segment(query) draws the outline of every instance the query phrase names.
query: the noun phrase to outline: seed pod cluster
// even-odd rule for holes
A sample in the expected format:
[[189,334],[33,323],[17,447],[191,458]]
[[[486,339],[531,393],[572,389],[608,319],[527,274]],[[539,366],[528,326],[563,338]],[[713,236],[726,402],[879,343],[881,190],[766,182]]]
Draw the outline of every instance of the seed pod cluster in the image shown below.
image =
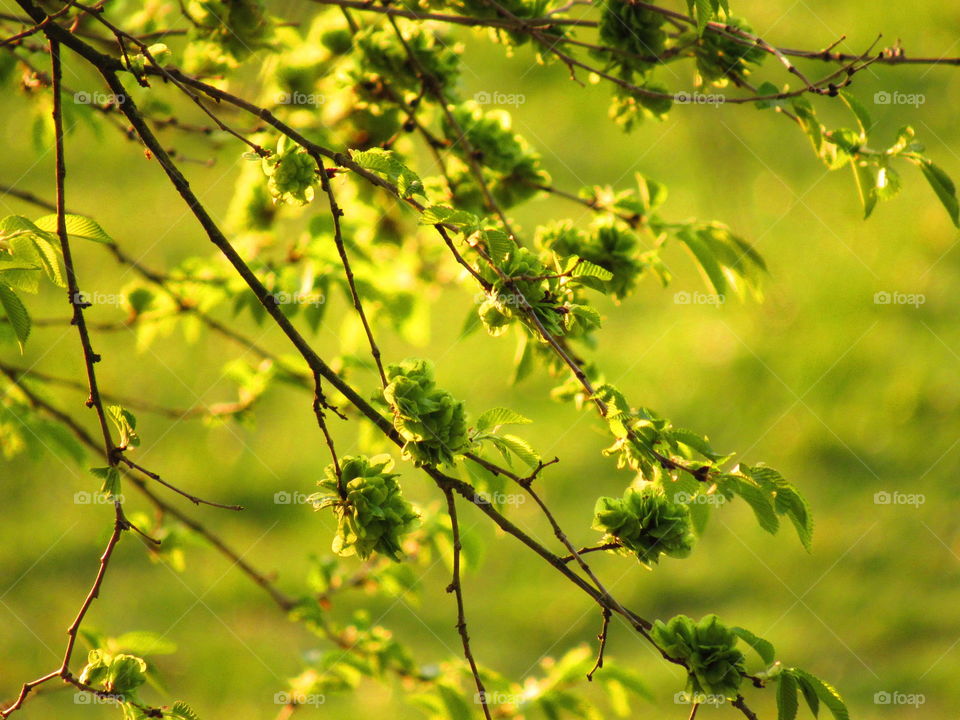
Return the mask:
[[432,366],[426,360],[415,359],[388,366],[386,372],[388,383],[382,394],[392,410],[394,427],[406,442],[403,448],[404,456],[415,461],[419,465],[438,465],[452,462],[455,454],[463,449],[468,443],[466,418],[463,403],[435,384]]
[[397,561],[401,560],[401,545],[403,537],[413,529],[419,517],[413,507],[402,495],[396,474],[389,472],[393,465],[392,459],[385,455],[370,459],[365,456],[346,456],[340,459],[340,480],[332,463],[325,470],[325,478],[318,483],[323,491],[312,496],[311,500],[317,509],[332,507],[337,515],[338,527],[332,546],[333,551],[342,556],[357,555],[364,560],[376,551]]
[[677,558],[686,557],[692,550],[694,539],[689,511],[686,506],[671,502],[659,487],[649,484],[641,488],[628,488],[622,498],[602,497],[598,499],[595,508],[594,529],[605,532],[608,540],[618,542],[625,548],[635,553],[640,562],[647,564],[656,564],[662,554]]
[[704,617],[697,623],[687,616],[679,615],[665,623],[657,621],[651,631],[651,636],[660,648],[673,659],[684,661],[689,669],[688,687],[692,692],[719,695],[728,698],[736,698],[745,671],[743,654],[736,648],[737,635],[722,623],[716,615],[711,614]]

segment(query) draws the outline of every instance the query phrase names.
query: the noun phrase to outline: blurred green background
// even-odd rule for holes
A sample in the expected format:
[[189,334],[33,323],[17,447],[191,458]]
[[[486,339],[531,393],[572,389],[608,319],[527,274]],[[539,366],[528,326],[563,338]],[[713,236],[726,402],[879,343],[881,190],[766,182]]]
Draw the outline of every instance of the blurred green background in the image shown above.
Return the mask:
[[[595,558],[609,589],[647,618],[714,612],[775,642],[780,657],[836,684],[857,718],[955,718],[960,707],[960,532],[957,519],[960,413],[957,233],[917,171],[905,167],[905,191],[864,223],[849,171],[826,173],[801,133],[785,119],[747,107],[677,107],[668,119],[624,136],[607,118],[608,88],[571,84],[563,66],[537,67],[526,47],[507,59],[502,49],[465,32],[464,91],[521,94],[514,127],[539,149],[558,187],[631,183],[636,171],[670,186],[666,217],[722,220],[759,248],[771,270],[764,304],[677,305],[674,292],[704,289],[691,262],[677,252],[667,256],[677,281],[664,291],[651,278],[622,306],[606,306],[598,354],[608,375],[632,399],[709,436],[714,445],[775,466],[810,498],[817,519],[813,553],[807,555],[789,529],[767,536],[740,502],[718,511],[689,561],[666,561],[652,573],[622,558]],[[187,699],[203,717],[273,717],[272,695],[302,668],[302,655],[325,645],[278,612],[265,595],[207,546],[189,548],[185,574],[151,562],[136,538],[126,537],[87,622],[112,636],[136,628],[165,634],[180,650],[158,662],[174,697]],[[329,552],[331,521],[303,505],[276,505],[275,491],[311,493],[326,461],[306,395],[279,386],[258,408],[255,427],[213,427],[140,414],[141,462],[196,493],[246,505],[242,515],[185,505],[294,595],[301,591],[309,554]],[[0,463],[3,492],[0,553],[0,697],[13,697],[21,684],[58,666],[66,629],[90,584],[113,510],[70,502],[74,492],[92,485],[84,471],[51,456]],[[548,400],[549,379],[508,385],[513,340],[458,335],[469,297],[457,289],[434,299],[429,343],[417,349],[390,337],[384,344],[389,359],[418,354],[437,360],[439,381],[477,413],[504,404],[537,420],[522,432],[545,456],[560,455],[562,462],[544,475],[541,490],[578,543],[591,543],[591,509],[598,494],[619,494],[630,478],[599,455],[607,440],[592,417]],[[464,581],[474,652],[481,662],[520,682],[543,657],[594,639],[600,622],[593,606],[515,542],[493,532],[481,514],[465,509],[462,521],[485,541],[485,562]],[[81,129],[71,139],[68,205],[95,216],[124,247],[156,268],[211,250],[155,164],[143,162],[139,146]],[[885,42],[900,38],[909,54],[960,55],[960,13],[948,3],[813,3],[773,0],[737,4],[759,34],[786,47],[822,48],[847,33],[842,49],[858,52],[883,31]],[[176,407],[231,399],[235,390],[220,371],[238,349],[207,333],[192,347],[174,336],[137,355],[132,332],[96,335],[103,387]],[[947,68],[873,66],[852,87],[879,121],[878,136],[891,140],[900,125],[912,124],[934,160],[960,177],[960,70]],[[342,616],[365,604],[428,664],[459,653],[453,600],[443,592],[447,572],[437,565],[423,579],[422,600],[368,601],[362,593],[342,596]],[[52,156],[39,157],[29,148],[30,119],[20,98],[6,97],[0,109],[0,182],[51,196]],[[684,717],[672,699],[683,680],[628,629],[614,622],[607,653],[639,671],[655,691],[655,705],[637,705],[637,712]],[[7,344],[3,360],[81,378],[75,333],[66,328],[37,328],[23,359]],[[360,693],[299,711],[304,715],[420,717],[397,693],[368,682]],[[228,203],[239,149],[228,143],[212,167],[186,165],[192,184],[216,214]],[[25,719],[116,714],[115,709],[74,706],[69,691],[34,698],[20,713]],[[116,264],[96,248],[83,248],[78,265],[87,287],[119,293]],[[588,219],[578,206],[543,197],[514,213],[526,231],[548,218]],[[517,524],[549,543],[550,531],[529,502],[510,511]],[[875,91],[923,93],[920,107],[873,104]],[[48,289],[31,304],[37,317],[63,316],[61,295]],[[922,707],[877,705],[877,692],[922,693]],[[876,504],[875,492],[922,493],[920,506]],[[921,306],[875,304],[876,292],[920,293]],[[408,493],[425,504],[437,500],[427,485],[407,470]],[[79,393],[66,392],[60,399],[94,428]],[[6,195],[0,210],[33,216],[42,212]],[[772,712],[773,693],[753,693],[751,703],[765,718]],[[335,353],[333,336],[322,331],[315,338],[321,353]],[[177,136],[178,149],[196,158],[208,151]],[[280,336],[267,329],[262,343],[287,351]],[[117,320],[116,309],[94,308],[91,319]],[[355,424],[336,430],[348,452]],[[147,509],[138,495],[128,492],[132,508]],[[701,717],[734,711],[703,707]],[[303,216],[326,211],[319,202]]]

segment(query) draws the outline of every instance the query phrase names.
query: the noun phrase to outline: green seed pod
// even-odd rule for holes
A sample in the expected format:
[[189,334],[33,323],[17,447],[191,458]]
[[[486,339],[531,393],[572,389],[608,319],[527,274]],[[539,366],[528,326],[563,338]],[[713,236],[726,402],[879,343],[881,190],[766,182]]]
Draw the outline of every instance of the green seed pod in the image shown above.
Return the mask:
[[[403,498],[396,474],[390,473],[394,462],[388,456],[383,455],[372,458],[347,456],[340,459],[340,479],[332,463],[325,470],[325,478],[318,483],[324,491],[310,497],[317,509],[333,507],[338,519],[338,530],[332,546],[333,551],[342,556],[357,555],[364,560],[376,551],[398,562],[401,558],[402,538],[416,526],[419,516],[410,503]],[[342,484],[345,497],[339,492]]]
[[388,366],[386,373],[389,383],[382,393],[393,413],[394,427],[406,442],[403,448],[404,456],[413,460],[419,465],[436,465],[452,462],[455,454],[467,446],[467,427],[463,403],[435,385],[432,368],[425,360],[407,360],[399,364]]
[[689,511],[686,506],[669,501],[659,487],[649,484],[641,488],[628,488],[622,498],[602,497],[597,500],[593,527],[606,533],[607,541],[615,541],[634,553],[640,562],[648,565],[657,563],[661,555],[679,558],[687,557],[692,550],[694,539]]
[[712,614],[704,617],[697,623],[687,616],[680,615],[673,618],[665,624],[658,620],[651,630],[651,636],[658,646],[673,659],[684,661],[689,669],[688,688],[691,692],[719,695],[730,699],[737,696],[745,670],[743,654],[736,648],[737,636],[733,631],[722,624],[717,616]]

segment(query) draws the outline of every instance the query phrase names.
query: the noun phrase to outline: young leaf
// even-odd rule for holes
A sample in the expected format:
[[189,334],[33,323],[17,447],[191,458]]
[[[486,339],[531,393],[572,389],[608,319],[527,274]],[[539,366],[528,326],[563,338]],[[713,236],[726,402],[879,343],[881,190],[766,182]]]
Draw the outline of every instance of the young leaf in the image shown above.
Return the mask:
[[793,672],[802,683],[807,683],[813,690],[819,700],[823,702],[831,712],[836,720],[850,720],[849,713],[843,700],[836,689],[827,683],[807,672],[799,669],[794,669]]
[[739,627],[730,627],[731,631],[735,633],[738,637],[752,647],[767,665],[771,665],[775,660],[775,650],[773,645],[768,641],[757,636],[747,629]]
[[940,168],[926,158],[922,158],[917,162],[923,174],[950,216],[955,226],[960,227],[960,205],[957,198],[955,185],[949,176]]
[[11,288],[4,284],[0,283],[0,305],[9,320],[22,352],[31,329],[31,319],[25,307]]
[[[113,244],[113,239],[93,220],[85,216],[66,214],[65,221],[68,236],[85,240],[107,244]],[[57,215],[51,214],[42,217],[35,221],[35,225],[42,230],[52,233],[57,233]]]
[[777,697],[778,720],[795,720],[798,710],[798,684],[796,679],[792,673],[788,671],[783,671],[779,676],[778,680]]
[[478,433],[487,431],[496,432],[498,428],[504,425],[515,424],[530,424],[532,421],[524,416],[512,410],[502,407],[497,407],[484,412],[476,421],[475,428]]

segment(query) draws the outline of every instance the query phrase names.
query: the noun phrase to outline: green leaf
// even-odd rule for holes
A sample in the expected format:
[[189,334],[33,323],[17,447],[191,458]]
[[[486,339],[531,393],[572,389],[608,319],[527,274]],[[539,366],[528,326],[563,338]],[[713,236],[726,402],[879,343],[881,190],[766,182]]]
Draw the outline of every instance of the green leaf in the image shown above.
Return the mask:
[[419,177],[397,158],[395,152],[378,148],[372,148],[364,151],[355,150],[351,151],[351,157],[359,166],[382,175],[395,184],[400,195],[406,198],[417,194],[422,195],[424,191],[423,185]]
[[727,281],[715,256],[708,245],[703,240],[698,231],[686,227],[676,236],[688,247],[716,294],[724,295],[727,288]]
[[806,682],[813,690],[819,700],[823,702],[831,712],[836,720],[850,720],[849,713],[843,700],[838,692],[834,687],[805,671],[794,668],[793,672],[801,682]]
[[483,432],[490,431],[495,432],[500,427],[504,425],[517,424],[530,424],[532,421],[524,416],[512,410],[502,407],[497,407],[486,411],[476,420],[475,429],[479,432]]
[[425,208],[420,217],[419,224],[430,225],[435,225],[441,223],[452,225],[462,228],[468,228],[476,226],[478,221],[476,216],[464,210],[458,210],[447,206],[439,205],[432,205]]
[[794,669],[788,670],[796,679],[806,702],[812,713],[816,718],[818,716],[820,703],[814,684],[809,680],[805,673]]
[[778,514],[787,516],[793,524],[804,548],[809,552],[811,548],[814,525],[811,510],[807,502],[792,484],[787,482],[777,470],[761,464],[756,466],[750,466],[742,465],[740,469],[751,477],[762,487],[773,496],[775,509]]
[[506,256],[514,249],[514,245],[507,233],[499,230],[484,230],[479,233],[486,245],[489,254],[494,263],[498,264],[502,263]]
[[141,658],[126,654],[113,656],[105,682],[105,687],[111,692],[126,694],[134,690],[144,683],[146,679],[147,665]]
[[877,197],[876,188],[877,182],[870,167],[866,162],[859,160],[855,160],[851,164],[853,171],[859,198],[864,208],[864,219],[869,218],[877,202]]
[[767,665],[771,665],[775,660],[775,650],[773,645],[768,641],[757,636],[747,629],[739,627],[731,627],[730,629],[741,639],[752,647]]
[[112,639],[110,645],[121,651],[141,656],[171,654],[176,652],[177,646],[174,642],[156,633],[147,631],[132,631]]
[[514,435],[507,434],[496,437],[498,441],[504,444],[525,463],[532,468],[537,467],[541,457],[532,447],[528,442]]
[[91,468],[90,472],[102,481],[100,492],[114,498],[120,495],[120,482],[121,480],[119,471],[116,467],[111,466],[107,467]]
[[593,277],[605,282],[613,279],[613,273],[606,269],[582,258],[578,258],[572,272],[572,277]]
[[840,93],[840,97],[850,109],[856,117],[860,131],[861,139],[865,141],[869,131],[873,124],[872,120],[866,108],[857,98],[847,91],[843,90]]
[[[100,243],[113,244],[113,239],[102,229],[100,225],[90,218],[81,215],[65,214],[65,223],[68,236]],[[52,233],[57,233],[57,214],[50,214],[42,217],[35,221],[35,225],[42,230]]]
[[177,720],[200,720],[199,717],[193,709],[187,704],[182,701],[176,701],[170,710],[164,713],[166,717],[174,718]]
[[772,534],[776,533],[779,527],[779,521],[771,501],[771,496],[748,478],[735,478],[738,482],[734,483],[735,491],[752,509],[761,528]]
[[949,176],[940,168],[926,158],[922,158],[917,162],[923,174],[950,216],[955,226],[960,227],[960,205],[957,198],[955,185]]
[[796,679],[792,673],[788,671],[784,671],[779,675],[777,693],[778,720],[795,720],[798,710],[798,684]]
[[29,336],[32,324],[29,314],[23,304],[11,288],[4,284],[0,283],[0,304],[13,329],[22,353],[25,343]]
[[123,448],[132,447],[136,447],[140,445],[140,439],[136,431],[136,419],[134,415],[119,405],[108,405],[105,409],[109,418],[117,429],[119,434],[118,443],[118,447]]

